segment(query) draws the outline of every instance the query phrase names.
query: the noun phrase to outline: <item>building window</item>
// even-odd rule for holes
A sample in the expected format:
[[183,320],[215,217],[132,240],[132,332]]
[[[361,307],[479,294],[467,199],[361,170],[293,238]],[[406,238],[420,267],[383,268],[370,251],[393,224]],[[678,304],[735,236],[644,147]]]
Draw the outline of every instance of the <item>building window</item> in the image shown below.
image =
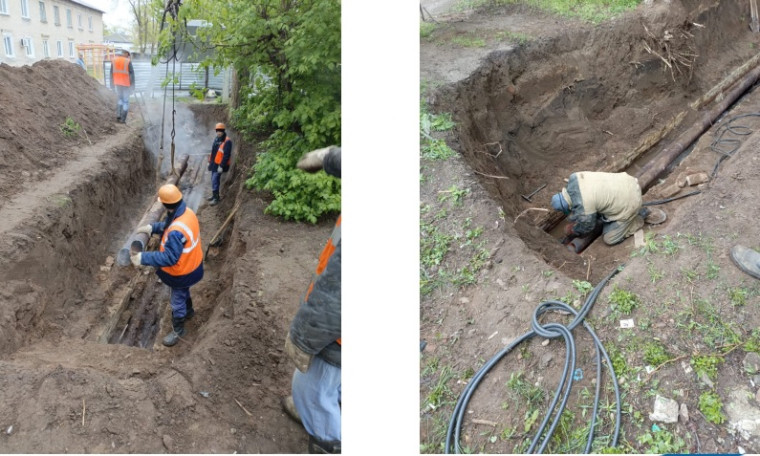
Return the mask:
[[43,40],[42,44],[43,46],[43,54],[45,58],[49,58],[50,56],[49,44],[48,40]]
[[73,28],[72,21],[72,14],[70,9],[66,9],[66,19],[67,27],[69,28]]
[[74,56],[75,58],[75,50],[74,41],[70,41],[68,42],[69,52],[69,56],[73,58]]
[[3,36],[3,42],[4,46],[5,54],[8,57],[14,57],[13,40],[12,35],[6,34],[4,35]]
[[61,40],[59,40],[56,42],[57,46],[57,56],[59,57],[63,57],[63,44]]
[[0,14],[9,14],[8,10],[7,1],[8,0],[0,0]]
[[80,14],[78,14],[78,28],[81,30],[83,30],[83,24],[82,15]]
[[29,13],[29,11],[28,0],[21,0],[21,14],[22,18],[28,19],[30,18]]
[[88,16],[88,25],[89,31],[93,32],[93,25],[92,16]]
[[60,16],[59,7],[54,5],[53,7],[54,9],[54,23],[55,25],[59,25],[61,24],[60,20]]
[[25,50],[26,56],[32,58],[34,57],[34,47],[32,41],[30,37],[26,37],[28,38],[24,38],[23,42]]
[[40,16],[40,20],[42,23],[46,23],[47,21],[45,5],[44,1],[40,1],[39,4]]

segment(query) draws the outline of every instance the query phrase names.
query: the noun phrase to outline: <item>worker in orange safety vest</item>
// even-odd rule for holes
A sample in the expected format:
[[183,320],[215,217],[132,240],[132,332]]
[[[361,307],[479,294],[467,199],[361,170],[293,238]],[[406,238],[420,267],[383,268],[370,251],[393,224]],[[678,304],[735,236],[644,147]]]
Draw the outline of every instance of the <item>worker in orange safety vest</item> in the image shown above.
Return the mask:
[[203,259],[199,223],[196,215],[184,202],[180,190],[172,184],[165,184],[159,190],[159,200],[168,211],[165,221],[140,226],[135,232],[149,235],[158,234],[162,235],[159,252],[140,252],[131,256],[131,261],[135,266],[144,265],[157,267],[156,272],[162,282],[171,287],[172,331],[163,340],[164,345],[173,347],[186,332],[184,323],[195,315],[189,289],[203,278]]
[[118,97],[117,108],[117,122],[126,123],[127,114],[129,109],[129,99],[130,95],[134,90],[135,78],[133,66],[130,57],[130,53],[126,50],[122,50],[121,55],[115,57],[111,66],[111,80]]
[[232,142],[226,133],[226,126],[222,123],[217,123],[215,127],[216,132],[216,136],[212,145],[211,152],[209,156],[209,163],[208,168],[211,173],[212,195],[208,200],[210,201],[209,205],[213,206],[219,203],[220,197],[220,185],[222,173],[229,170],[229,165],[232,149]]

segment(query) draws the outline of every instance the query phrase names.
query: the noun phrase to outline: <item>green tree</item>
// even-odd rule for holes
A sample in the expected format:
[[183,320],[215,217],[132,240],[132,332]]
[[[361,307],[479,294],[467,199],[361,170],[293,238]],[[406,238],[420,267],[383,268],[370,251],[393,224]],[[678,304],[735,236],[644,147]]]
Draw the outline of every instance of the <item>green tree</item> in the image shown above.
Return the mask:
[[340,66],[341,45],[340,0],[232,0],[225,2],[210,0],[188,0],[180,9],[177,22],[166,28],[162,40],[165,56],[172,31],[181,31],[184,21],[192,19],[206,20],[209,26],[199,29],[195,37],[186,37],[200,48],[211,47],[214,51],[202,64],[219,68],[229,66],[234,68],[239,82],[238,107],[233,103],[233,126],[249,138],[262,134],[267,138],[262,142],[252,175],[245,183],[250,187],[271,192],[275,200],[267,207],[267,212],[294,220],[315,223],[322,214],[340,210],[340,181],[321,172],[312,175],[296,169],[295,164],[304,152],[333,144],[340,145],[341,112],[340,96],[341,90]]

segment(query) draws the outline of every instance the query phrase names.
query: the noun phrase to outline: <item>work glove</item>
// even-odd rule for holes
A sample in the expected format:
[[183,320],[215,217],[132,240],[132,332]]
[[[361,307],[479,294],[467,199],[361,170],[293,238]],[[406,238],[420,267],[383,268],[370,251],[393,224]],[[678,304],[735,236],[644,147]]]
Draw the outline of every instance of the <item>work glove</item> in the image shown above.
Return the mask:
[[221,174],[221,173],[225,172],[224,171],[221,165],[218,165],[217,169],[217,173]]
[[292,342],[289,331],[285,342],[285,350],[287,355],[294,363],[297,369],[303,373],[307,372],[313,358],[313,355],[308,354],[303,351]]
[[575,223],[567,223],[564,228],[564,232],[566,236],[571,236],[575,235],[574,228]]
[[152,233],[152,226],[149,224],[145,225],[144,225],[137,228],[136,233],[144,233],[151,237]]
[[325,157],[332,147],[336,146],[330,146],[325,148],[314,150],[303,155],[297,164],[298,168],[308,172],[316,172],[323,168],[323,162]]
[[141,265],[141,262],[142,252],[140,252],[130,256],[130,259],[133,265],[136,266],[136,267]]

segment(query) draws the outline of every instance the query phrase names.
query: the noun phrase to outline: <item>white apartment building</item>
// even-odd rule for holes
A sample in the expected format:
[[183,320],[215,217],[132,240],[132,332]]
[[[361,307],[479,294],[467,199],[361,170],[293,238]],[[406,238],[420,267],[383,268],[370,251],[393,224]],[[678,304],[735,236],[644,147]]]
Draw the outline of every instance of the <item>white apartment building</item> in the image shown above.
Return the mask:
[[39,60],[61,58],[74,62],[77,58],[76,45],[81,44],[99,44],[103,42],[103,11],[84,2],[76,0],[0,0],[0,62],[14,66],[29,65]]

